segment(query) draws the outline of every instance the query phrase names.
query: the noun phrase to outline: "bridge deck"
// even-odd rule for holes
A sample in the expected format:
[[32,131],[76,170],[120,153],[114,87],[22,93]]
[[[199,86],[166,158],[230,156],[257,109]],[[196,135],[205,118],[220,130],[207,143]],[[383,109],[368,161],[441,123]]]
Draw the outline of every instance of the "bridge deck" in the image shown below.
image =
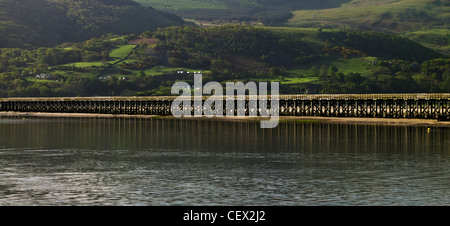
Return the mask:
[[[412,94],[310,94],[288,95],[279,95],[279,100],[437,100],[450,99],[450,93],[419,93],[415,94],[411,93]],[[135,97],[65,97],[43,98],[0,98],[0,101],[97,101],[132,101],[147,100],[151,101],[156,100],[167,100],[171,101],[175,99],[180,96],[151,96],[139,97],[133,96]],[[209,98],[208,96],[203,96],[203,100]]]
[[[389,118],[406,118],[450,120],[450,94],[344,94],[336,95],[322,94],[320,95],[280,95],[278,109],[280,116],[313,116],[336,117],[366,117]],[[172,115],[173,101],[177,96],[159,97],[86,97],[64,98],[12,98],[0,99],[0,111],[31,112],[77,113],[118,114],[151,115]],[[267,104],[259,101],[256,106],[248,100],[244,103],[236,101],[230,102],[223,99],[223,113],[229,115],[267,115],[268,109],[272,107],[270,96]],[[201,105],[194,104],[186,108],[187,114],[200,113],[204,110]],[[177,110],[182,110],[180,105]]]

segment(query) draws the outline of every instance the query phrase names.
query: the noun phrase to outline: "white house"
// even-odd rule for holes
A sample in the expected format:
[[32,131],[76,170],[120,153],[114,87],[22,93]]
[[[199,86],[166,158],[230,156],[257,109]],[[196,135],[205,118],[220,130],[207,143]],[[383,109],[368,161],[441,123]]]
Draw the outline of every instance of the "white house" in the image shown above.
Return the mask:
[[39,74],[34,77],[37,79],[52,79],[53,77],[53,75],[49,74]]

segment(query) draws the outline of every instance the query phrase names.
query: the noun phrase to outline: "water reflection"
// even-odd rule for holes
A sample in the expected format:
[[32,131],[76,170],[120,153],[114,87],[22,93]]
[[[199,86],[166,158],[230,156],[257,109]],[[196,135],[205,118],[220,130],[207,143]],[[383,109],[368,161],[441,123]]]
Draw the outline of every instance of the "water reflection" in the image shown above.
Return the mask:
[[276,129],[260,129],[257,122],[164,119],[102,119],[96,118],[74,119],[55,118],[43,119],[0,118],[0,205],[450,205],[450,187],[450,129],[443,127],[433,127],[429,133],[427,127],[320,123],[311,122],[295,123],[282,122]]
[[313,152],[364,153],[449,153],[450,128],[442,127],[434,127],[428,132],[428,127],[420,126],[405,126],[317,123],[313,122],[301,123],[294,123],[290,122],[282,123],[275,129],[260,129],[258,122],[238,121],[183,120],[171,119],[134,119],[120,118],[116,119],[104,118],[68,119],[8,119],[2,118],[0,122],[0,146],[13,148],[70,149],[76,148],[88,150],[130,150],[153,149],[166,149],[221,152]]

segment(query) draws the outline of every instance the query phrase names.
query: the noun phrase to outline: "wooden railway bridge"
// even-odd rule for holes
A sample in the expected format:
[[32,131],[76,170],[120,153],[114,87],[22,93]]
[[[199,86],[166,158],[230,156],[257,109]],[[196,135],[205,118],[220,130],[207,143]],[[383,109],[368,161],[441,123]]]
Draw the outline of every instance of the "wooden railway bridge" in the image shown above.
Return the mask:
[[[350,94],[346,95],[342,94],[334,95],[321,94],[317,95],[279,95],[279,116],[312,116],[335,117],[357,117],[390,118],[433,119],[446,120],[450,120],[450,94]],[[171,115],[171,108],[173,100],[177,97],[119,97],[65,98],[14,98],[0,99],[0,112],[35,112],[58,113],[85,113],[108,114],[155,115]],[[249,115],[249,102],[247,98],[245,102],[245,114]],[[270,108],[270,97],[267,104]],[[225,108],[227,101],[223,99]],[[192,112],[194,112],[194,105],[192,105]],[[237,114],[237,108],[234,113]]]

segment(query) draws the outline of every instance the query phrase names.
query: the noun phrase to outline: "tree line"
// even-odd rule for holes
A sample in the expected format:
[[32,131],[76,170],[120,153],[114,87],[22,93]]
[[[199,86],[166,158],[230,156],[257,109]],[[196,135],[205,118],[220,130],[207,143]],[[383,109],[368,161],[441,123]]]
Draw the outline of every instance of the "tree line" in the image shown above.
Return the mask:
[[[187,27],[171,27],[145,32],[141,34],[124,36],[109,35],[78,43],[68,43],[55,47],[45,47],[34,49],[7,48],[0,49],[0,97],[37,96],[153,95],[170,95],[171,85],[178,80],[192,81],[192,77],[178,75],[175,68],[189,68],[197,70],[207,71],[204,76],[205,82],[210,81],[226,82],[231,81],[281,81],[281,92],[288,94],[305,93],[382,93],[405,92],[450,92],[450,63],[448,58],[407,40],[391,35],[354,31],[312,31],[305,35],[314,36],[315,43],[308,42],[304,35],[258,27],[232,25],[207,28]],[[328,59],[342,59],[377,55],[377,61],[372,63],[363,76],[359,71],[344,73],[342,68],[316,63]],[[139,44],[124,62],[116,65],[111,65],[109,53],[119,46],[128,44],[132,40],[138,40]],[[308,73],[298,74],[287,69],[314,64]],[[147,71],[159,66],[175,69],[155,75]],[[314,82],[286,83],[289,79],[315,77]],[[34,79],[34,76],[41,73],[54,75],[50,80]],[[77,66],[80,61],[89,66]]]

